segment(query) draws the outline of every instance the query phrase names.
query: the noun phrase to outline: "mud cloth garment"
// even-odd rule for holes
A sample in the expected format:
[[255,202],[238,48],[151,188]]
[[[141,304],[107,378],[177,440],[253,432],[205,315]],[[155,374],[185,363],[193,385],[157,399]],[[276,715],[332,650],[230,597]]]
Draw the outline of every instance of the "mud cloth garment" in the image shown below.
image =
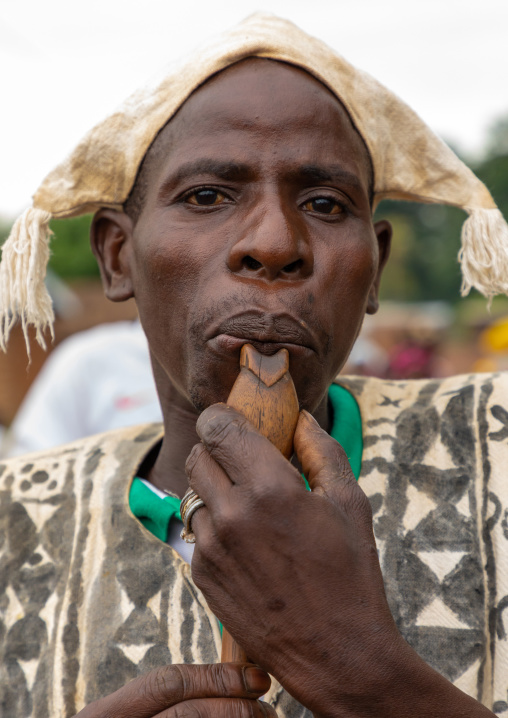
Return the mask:
[[[132,512],[150,532],[173,547],[188,563],[192,554],[188,549],[192,546],[179,539],[179,533],[183,527],[180,514],[180,501],[175,495],[166,495],[144,479],[137,477],[132,481],[129,496],[129,505]],[[363,444],[361,426],[361,418],[355,398],[343,387],[335,384],[330,387],[329,397],[332,413],[332,424],[330,435],[340,443],[346,452],[356,478],[359,477]],[[178,528],[172,524],[178,523]]]
[[[86,703],[113,691],[140,673],[168,662],[208,662],[217,660],[220,641],[219,629],[201,593],[192,583],[189,566],[169,547],[150,534],[128,510],[129,485],[143,459],[161,436],[161,426],[149,425],[91,437],[54,450],[9,460],[0,466],[0,555],[1,598],[0,713],[11,718],[72,716]],[[359,482],[371,500],[375,530],[389,603],[400,631],[421,656],[454,683],[502,716],[508,716],[508,479],[508,377],[504,375],[473,375],[433,381],[388,382],[372,379],[340,378],[340,382],[355,395],[362,416],[363,458]],[[311,716],[274,682],[268,697],[282,716]]]

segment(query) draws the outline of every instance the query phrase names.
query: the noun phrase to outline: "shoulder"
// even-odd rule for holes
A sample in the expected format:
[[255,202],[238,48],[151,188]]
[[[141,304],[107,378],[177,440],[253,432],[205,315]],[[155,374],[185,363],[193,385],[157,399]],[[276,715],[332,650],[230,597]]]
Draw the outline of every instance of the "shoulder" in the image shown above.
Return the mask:
[[68,482],[69,474],[75,479],[83,474],[92,479],[97,472],[103,474],[109,470],[114,471],[119,464],[133,465],[141,463],[145,456],[163,435],[162,425],[158,423],[150,423],[118,429],[87,437],[53,448],[11,458],[0,462],[0,494],[5,498],[6,492],[16,496],[21,500],[29,499],[34,491],[38,501],[43,500],[43,495],[48,491],[52,493],[62,489]]
[[372,461],[380,462],[379,456],[388,465],[421,466],[434,466],[442,469],[447,466],[461,467],[479,479],[487,469],[487,457],[493,460],[492,470],[488,468],[490,479],[508,460],[508,456],[501,456],[508,448],[508,410],[508,373],[483,373],[458,375],[441,379],[390,381],[360,377],[338,377],[338,383],[345,387],[356,399],[361,417],[364,452],[362,470]]
[[508,372],[476,373],[457,375],[449,377],[399,381],[379,379],[371,377],[338,376],[334,382],[345,388],[354,396],[358,403],[361,411],[370,411],[380,406],[388,406],[396,404],[401,410],[424,403],[426,405],[438,403],[440,398],[447,397],[464,392],[474,395],[475,401],[479,401],[488,396],[490,400],[508,401]]

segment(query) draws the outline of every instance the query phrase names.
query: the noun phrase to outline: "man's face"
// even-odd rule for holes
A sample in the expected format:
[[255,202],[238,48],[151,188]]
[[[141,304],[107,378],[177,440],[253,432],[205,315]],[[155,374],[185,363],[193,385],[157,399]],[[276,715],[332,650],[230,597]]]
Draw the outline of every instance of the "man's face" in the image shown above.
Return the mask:
[[154,358],[183,401],[199,410],[218,401],[225,401],[238,373],[241,346],[248,341],[265,354],[286,346],[290,356],[290,369],[302,408],[315,410],[327,388],[344,363],[360,329],[366,310],[375,311],[380,270],[387,251],[390,231],[373,228],[369,199],[369,164],[366,151],[341,104],[326,88],[302,70],[274,61],[248,59],[215,76],[189,98],[164,130],[161,146],[166,148],[150,175],[143,209],[130,238],[129,273],[141,318]]

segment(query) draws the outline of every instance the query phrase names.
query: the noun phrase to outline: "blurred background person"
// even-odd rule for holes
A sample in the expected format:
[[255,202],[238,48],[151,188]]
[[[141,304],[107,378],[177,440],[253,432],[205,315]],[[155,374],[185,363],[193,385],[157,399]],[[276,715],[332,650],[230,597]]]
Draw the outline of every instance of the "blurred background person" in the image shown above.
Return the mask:
[[65,340],[52,352],[34,381],[3,440],[2,455],[12,456],[60,445],[82,437],[125,426],[160,421],[162,417],[153,379],[147,342],[139,320],[104,324],[76,334]]

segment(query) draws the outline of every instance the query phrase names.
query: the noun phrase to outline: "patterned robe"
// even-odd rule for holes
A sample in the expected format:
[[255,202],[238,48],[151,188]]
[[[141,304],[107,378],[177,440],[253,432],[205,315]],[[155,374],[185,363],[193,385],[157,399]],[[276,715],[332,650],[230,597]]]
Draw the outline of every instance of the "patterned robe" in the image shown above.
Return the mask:
[[[57,449],[0,463],[0,715],[4,718],[60,718],[71,716],[88,702],[112,692],[134,677],[166,662],[216,662],[220,645],[219,627],[191,578],[190,568],[173,549],[149,534],[128,509],[129,484],[141,462],[162,434],[160,425],[146,425],[87,438]],[[423,658],[450,680],[501,716],[508,717],[508,447],[508,376],[479,374],[436,380],[389,382],[372,379],[339,378],[359,401],[365,446],[359,483],[372,501],[374,525],[389,604],[401,633]],[[268,697],[282,717],[311,715],[274,681]]]

